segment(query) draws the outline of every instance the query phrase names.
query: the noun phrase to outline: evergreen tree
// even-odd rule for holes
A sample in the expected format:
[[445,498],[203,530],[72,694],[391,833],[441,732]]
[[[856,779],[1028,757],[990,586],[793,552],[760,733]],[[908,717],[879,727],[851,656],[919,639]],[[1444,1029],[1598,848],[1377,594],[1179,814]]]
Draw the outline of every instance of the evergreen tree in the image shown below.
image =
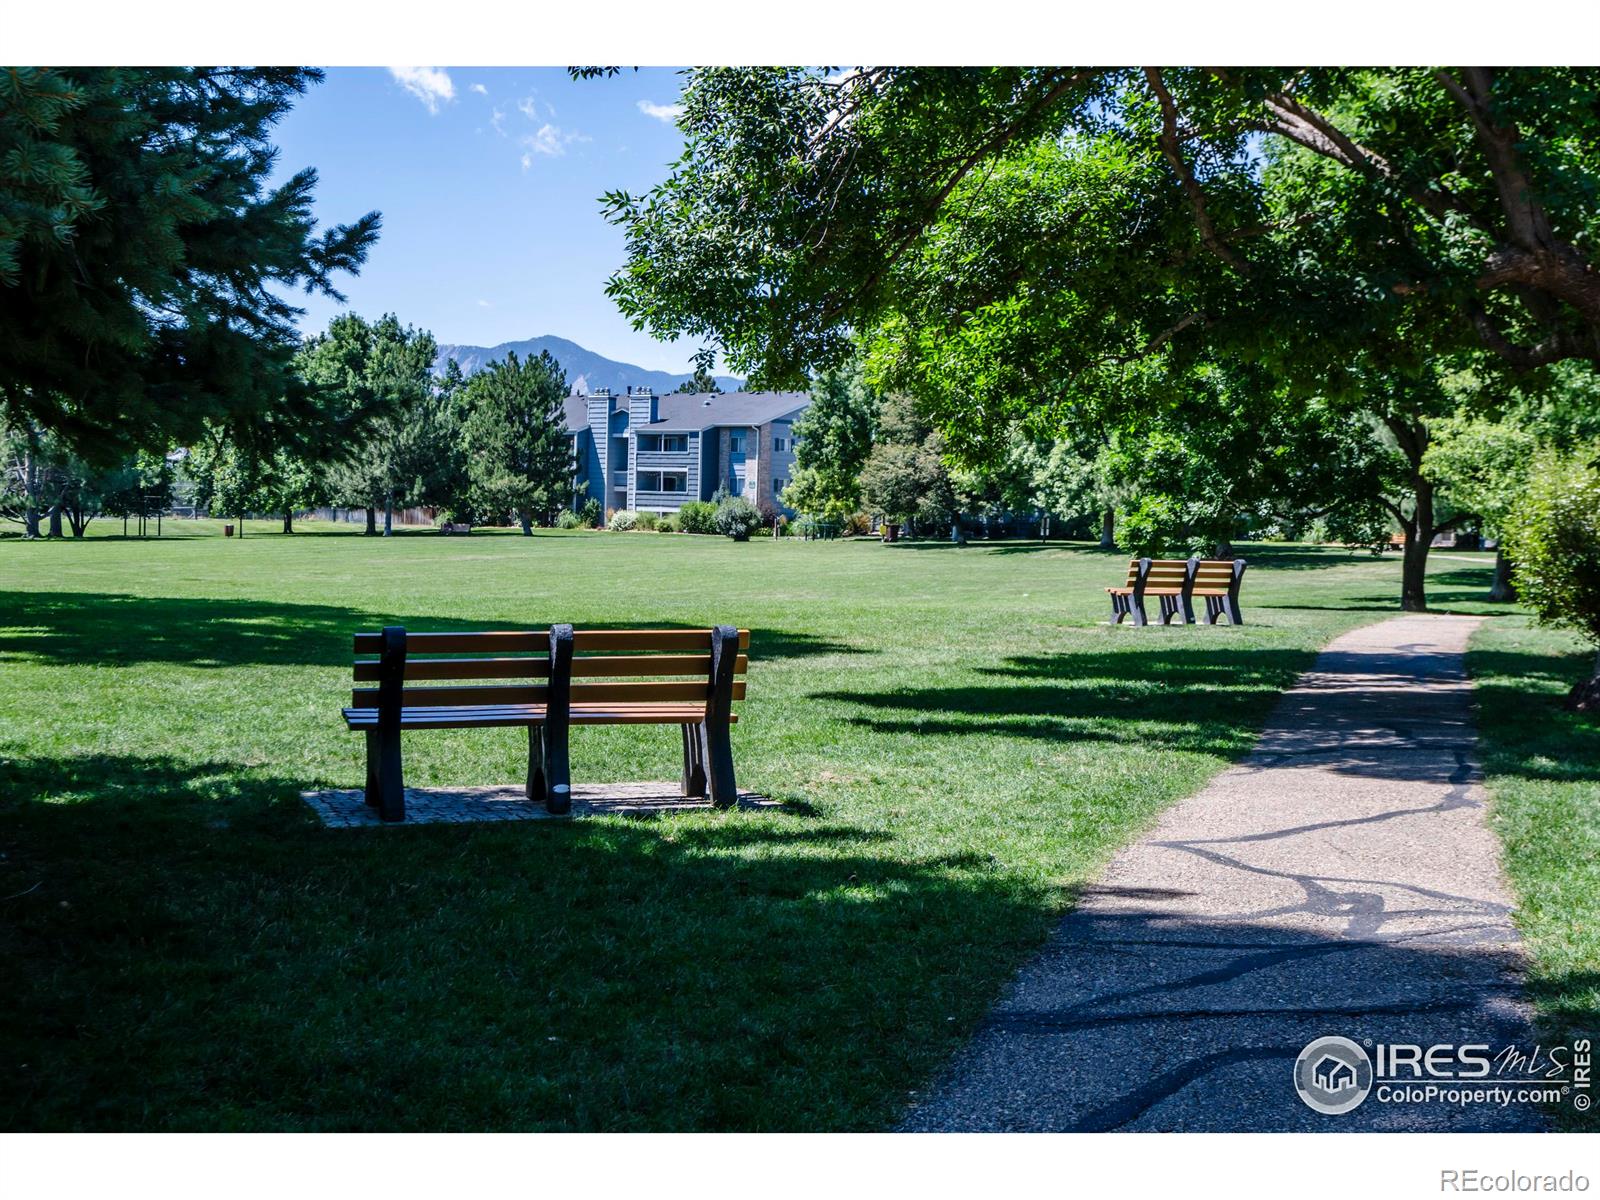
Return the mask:
[[161,449],[200,440],[208,422],[229,425],[239,438],[271,447],[295,442],[317,429],[323,414],[293,372],[298,310],[280,296],[297,287],[337,297],[333,277],[359,268],[378,233],[377,213],[316,233],[312,202],[317,174],[308,168],[269,188],[276,151],[268,139],[271,128],[321,72],[294,68],[13,68],[0,76],[0,312],[0,409],[12,425],[57,433],[70,451],[102,463],[118,460],[135,448]]
[[467,414],[462,427],[462,445],[468,461],[471,503],[475,512],[486,515],[515,514],[526,536],[535,520],[548,523],[569,496],[573,467],[571,446],[565,431],[564,402],[568,390],[565,374],[549,352],[522,362],[513,351],[505,360],[494,362],[467,382],[463,394]]

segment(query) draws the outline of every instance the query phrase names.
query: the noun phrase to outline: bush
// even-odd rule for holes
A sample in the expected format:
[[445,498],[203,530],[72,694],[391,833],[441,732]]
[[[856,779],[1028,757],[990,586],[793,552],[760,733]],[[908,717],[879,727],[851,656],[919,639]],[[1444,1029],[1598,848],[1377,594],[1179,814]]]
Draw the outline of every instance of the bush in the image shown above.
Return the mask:
[[755,505],[743,497],[731,497],[718,506],[715,513],[715,525],[716,531],[737,541],[746,540],[765,523],[762,515]]
[[675,533],[679,532],[680,528],[678,519],[674,516],[666,516],[659,519],[656,527],[656,531],[662,533]]
[[579,514],[583,526],[590,528],[598,528],[601,524],[603,513],[601,503],[597,498],[589,497],[581,507]]
[[678,523],[683,532],[693,534],[713,534],[718,532],[715,519],[717,510],[715,505],[702,501],[690,501],[683,504],[678,511]]
[[629,510],[619,510],[613,513],[606,528],[614,532],[632,531],[636,528],[638,521],[638,514]]
[[845,536],[864,536],[870,534],[872,529],[872,520],[871,515],[864,511],[856,513],[847,519],[841,531]]
[[659,515],[651,512],[641,512],[636,515],[635,528],[641,531],[656,531],[660,521]]
[[1517,590],[1542,623],[1574,629],[1600,647],[1600,445],[1585,453],[1571,456],[1546,455],[1534,463],[1526,488],[1512,506],[1505,534],[1505,551],[1514,563]]
[[563,510],[559,515],[556,521],[556,529],[571,530],[582,527],[583,523],[578,513],[571,510]]

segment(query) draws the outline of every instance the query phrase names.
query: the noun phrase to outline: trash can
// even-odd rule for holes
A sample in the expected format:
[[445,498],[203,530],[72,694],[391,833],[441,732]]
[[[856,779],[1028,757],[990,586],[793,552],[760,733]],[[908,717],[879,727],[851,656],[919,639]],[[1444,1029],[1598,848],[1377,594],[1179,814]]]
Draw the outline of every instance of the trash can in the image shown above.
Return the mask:
[[895,543],[899,541],[900,525],[896,523],[885,523],[883,527],[883,536],[882,540],[887,543]]
[[225,537],[232,537],[234,534],[234,525],[230,523],[224,523],[224,533]]

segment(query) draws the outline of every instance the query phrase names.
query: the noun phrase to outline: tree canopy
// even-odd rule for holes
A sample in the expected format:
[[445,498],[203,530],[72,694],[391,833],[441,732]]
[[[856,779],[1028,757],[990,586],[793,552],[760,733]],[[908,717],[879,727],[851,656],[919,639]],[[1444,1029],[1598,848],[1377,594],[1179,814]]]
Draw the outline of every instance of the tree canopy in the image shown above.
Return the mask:
[[293,369],[298,311],[284,296],[300,289],[339,298],[334,277],[360,267],[379,232],[377,212],[317,232],[312,206],[317,173],[308,168],[271,187],[277,151],[268,138],[272,127],[322,74],[309,68],[7,68],[0,71],[0,326],[0,406],[11,423],[53,431],[77,453],[103,462],[136,448],[159,449],[202,439],[207,422],[231,425],[240,437],[289,444],[318,426],[322,416]]

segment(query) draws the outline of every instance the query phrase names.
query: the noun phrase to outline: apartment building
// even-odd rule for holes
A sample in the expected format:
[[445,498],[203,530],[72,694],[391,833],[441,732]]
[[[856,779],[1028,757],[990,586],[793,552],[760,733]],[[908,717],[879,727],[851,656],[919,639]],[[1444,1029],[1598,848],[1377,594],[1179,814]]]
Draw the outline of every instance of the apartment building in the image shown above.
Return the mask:
[[809,394],[797,392],[681,393],[659,395],[647,389],[631,389],[624,396],[602,391],[567,398],[566,428],[573,445],[575,465],[573,507],[579,507],[590,495],[600,500],[607,516],[621,509],[669,514],[689,500],[709,500],[721,490],[746,497],[766,514],[794,515],[781,503],[781,492],[792,476],[794,461],[792,422],[809,406]]

